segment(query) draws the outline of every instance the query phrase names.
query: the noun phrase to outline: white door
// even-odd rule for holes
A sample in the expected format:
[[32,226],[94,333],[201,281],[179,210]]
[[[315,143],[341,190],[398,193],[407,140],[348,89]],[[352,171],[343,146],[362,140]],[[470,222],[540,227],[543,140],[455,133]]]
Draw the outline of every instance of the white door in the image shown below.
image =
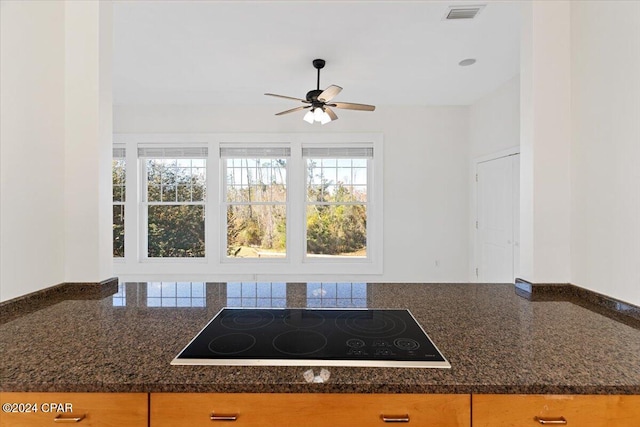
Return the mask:
[[477,273],[479,282],[504,283],[513,283],[515,277],[519,254],[516,241],[519,212],[519,155],[512,155],[483,162],[477,163],[477,231],[476,235]]

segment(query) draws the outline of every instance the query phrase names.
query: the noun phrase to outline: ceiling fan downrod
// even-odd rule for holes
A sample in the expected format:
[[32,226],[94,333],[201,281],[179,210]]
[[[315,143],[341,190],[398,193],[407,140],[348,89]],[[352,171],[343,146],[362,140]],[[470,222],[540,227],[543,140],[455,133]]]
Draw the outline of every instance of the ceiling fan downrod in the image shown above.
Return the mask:
[[325,60],[321,59],[314,59],[312,63],[313,63],[313,65],[317,70],[317,90],[320,90],[320,70],[324,67],[326,63]]

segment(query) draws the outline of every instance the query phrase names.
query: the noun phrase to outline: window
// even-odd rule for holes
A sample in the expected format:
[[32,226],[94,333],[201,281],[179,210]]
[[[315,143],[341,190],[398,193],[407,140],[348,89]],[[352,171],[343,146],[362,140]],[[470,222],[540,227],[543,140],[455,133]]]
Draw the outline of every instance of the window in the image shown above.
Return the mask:
[[300,277],[314,279],[318,275],[332,274],[348,280],[358,280],[357,276],[383,274],[383,194],[382,133],[326,133],[311,133],[116,134],[114,156],[113,185],[114,234],[114,273],[126,278],[135,276],[158,280],[207,278],[213,280],[264,280]]
[[203,147],[181,148],[139,148],[139,157],[143,158],[144,180],[143,204],[146,216],[146,254],[148,258],[201,258],[205,256],[205,210],[206,188],[206,163],[207,149]]
[[324,147],[303,148],[303,155],[306,160],[307,179],[306,184],[306,257],[354,257],[365,258],[367,254],[367,209],[368,163],[373,154],[372,148]]
[[221,147],[224,185],[223,192],[225,225],[226,245],[225,252],[227,258],[281,258],[286,256],[287,216],[287,161],[290,154],[290,148],[267,148],[263,147],[245,148]]
[[124,219],[126,188],[125,156],[126,152],[124,147],[120,145],[115,145],[113,149],[112,172],[113,213],[113,256],[116,258],[124,258],[124,234],[125,230],[124,225]]

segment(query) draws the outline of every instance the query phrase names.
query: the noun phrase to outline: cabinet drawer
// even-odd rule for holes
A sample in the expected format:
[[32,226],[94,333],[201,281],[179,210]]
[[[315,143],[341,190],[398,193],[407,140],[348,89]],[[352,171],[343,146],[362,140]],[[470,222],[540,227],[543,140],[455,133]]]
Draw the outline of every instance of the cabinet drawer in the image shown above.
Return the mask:
[[[604,395],[472,395],[473,417],[472,423],[474,427],[522,427],[559,426],[565,420],[567,426],[584,427],[640,427],[640,396]],[[546,421],[556,421],[555,424],[548,423],[542,424]]]
[[1,392],[0,399],[2,406],[2,412],[0,416],[0,427],[38,427],[52,425],[66,425],[73,424],[82,427],[146,427],[148,423],[148,395],[144,393],[61,393]]
[[[184,426],[193,427],[221,425],[227,427],[235,426],[240,427],[257,426],[262,427],[372,427],[392,424],[397,426],[405,423],[398,421],[408,416],[410,426],[466,427],[470,427],[470,395],[370,394],[243,394],[151,393],[150,426],[155,427],[171,427]],[[219,421],[211,420],[212,416],[220,417]],[[236,419],[225,422],[224,418]],[[383,416],[388,418],[387,422],[383,421]]]

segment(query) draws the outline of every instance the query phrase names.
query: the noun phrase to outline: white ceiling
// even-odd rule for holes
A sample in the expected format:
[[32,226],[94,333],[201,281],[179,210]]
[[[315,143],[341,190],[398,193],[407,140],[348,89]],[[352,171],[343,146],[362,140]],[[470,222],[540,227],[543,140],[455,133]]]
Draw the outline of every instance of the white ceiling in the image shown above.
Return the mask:
[[[308,90],[316,88],[316,72],[311,63],[314,58],[324,58],[328,63],[321,73],[320,88],[335,84],[344,88],[335,101],[367,103],[378,105],[468,105],[495,89],[519,72],[520,7],[518,1],[329,1],[164,1],[117,1],[114,7],[114,104],[187,104],[280,105],[285,109],[293,105],[285,100],[263,96],[268,92],[303,98]],[[450,5],[487,4],[475,20],[453,21],[442,20]],[[457,62],[467,58],[477,58],[477,64],[461,68]]]

